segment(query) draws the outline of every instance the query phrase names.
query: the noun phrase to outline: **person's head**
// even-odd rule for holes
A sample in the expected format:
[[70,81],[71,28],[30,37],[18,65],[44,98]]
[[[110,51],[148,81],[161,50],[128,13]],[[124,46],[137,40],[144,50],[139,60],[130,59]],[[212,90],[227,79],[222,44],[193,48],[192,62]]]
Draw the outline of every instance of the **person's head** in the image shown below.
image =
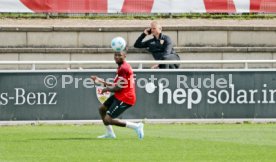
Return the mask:
[[114,59],[117,64],[122,64],[126,57],[126,53],[123,51],[119,52],[115,52],[114,55]]
[[151,27],[151,31],[152,35],[157,37],[162,31],[162,27],[157,21],[153,21],[153,23],[152,21],[150,25]]

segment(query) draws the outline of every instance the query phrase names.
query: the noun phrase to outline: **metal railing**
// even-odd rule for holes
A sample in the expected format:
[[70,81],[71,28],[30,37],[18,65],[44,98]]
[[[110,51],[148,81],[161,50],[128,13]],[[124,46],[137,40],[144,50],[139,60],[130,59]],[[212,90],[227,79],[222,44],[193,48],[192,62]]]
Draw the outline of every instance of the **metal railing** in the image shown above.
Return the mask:
[[[248,69],[248,65],[253,63],[257,64],[266,63],[276,63],[276,60],[193,60],[169,61],[165,61],[145,60],[137,60],[135,61],[131,60],[126,61],[130,64],[134,64],[138,65],[138,69],[143,69],[143,64],[244,64],[244,68],[242,69]],[[79,65],[80,70],[82,68],[81,65],[89,64],[92,65],[115,64],[115,62],[113,61],[0,61],[0,65],[32,65],[31,70],[36,70],[36,65],[61,65],[59,64],[66,65]]]

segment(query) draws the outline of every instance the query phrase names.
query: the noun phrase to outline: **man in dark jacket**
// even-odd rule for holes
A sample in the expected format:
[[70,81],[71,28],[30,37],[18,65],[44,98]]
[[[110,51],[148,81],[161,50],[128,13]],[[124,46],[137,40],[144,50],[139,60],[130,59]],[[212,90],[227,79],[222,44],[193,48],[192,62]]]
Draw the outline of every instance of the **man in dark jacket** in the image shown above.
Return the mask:
[[[155,60],[180,60],[179,56],[174,51],[172,42],[169,36],[162,34],[162,28],[160,24],[157,23],[159,22],[154,21],[150,23],[151,27],[152,28],[149,28],[145,29],[143,33],[139,36],[134,45],[135,48],[147,48],[149,52],[151,52]],[[179,68],[179,64],[160,64],[158,65],[154,65],[152,68],[169,69],[175,69]],[[143,40],[147,35],[151,35],[152,33],[153,37],[153,38],[143,42]]]

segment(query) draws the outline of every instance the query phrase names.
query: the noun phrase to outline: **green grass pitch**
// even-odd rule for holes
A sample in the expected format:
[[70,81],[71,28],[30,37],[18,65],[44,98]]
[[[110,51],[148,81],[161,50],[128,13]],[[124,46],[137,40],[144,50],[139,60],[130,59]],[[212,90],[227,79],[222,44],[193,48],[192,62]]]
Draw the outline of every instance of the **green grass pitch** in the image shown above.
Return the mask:
[[276,157],[276,124],[156,124],[145,124],[145,139],[139,141],[134,131],[127,128],[113,127],[118,138],[114,139],[97,139],[96,136],[101,135],[104,131],[103,125],[51,125],[19,126],[0,126],[0,161],[3,162],[66,162],[109,162],[113,161],[120,162],[142,162],[146,161],[153,162],[169,162],[198,161],[259,161],[275,161]]

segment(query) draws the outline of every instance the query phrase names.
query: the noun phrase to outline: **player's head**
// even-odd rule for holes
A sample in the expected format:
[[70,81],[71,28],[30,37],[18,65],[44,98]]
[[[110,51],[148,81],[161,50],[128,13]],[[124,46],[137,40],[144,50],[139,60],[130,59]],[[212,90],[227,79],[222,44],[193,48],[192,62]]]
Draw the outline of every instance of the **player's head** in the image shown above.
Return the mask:
[[126,52],[125,51],[121,51],[119,52],[115,52],[114,55],[114,59],[117,64],[122,64],[126,57]]
[[152,21],[150,25],[151,27],[151,32],[154,36],[158,36],[162,31],[162,26],[156,21]]

